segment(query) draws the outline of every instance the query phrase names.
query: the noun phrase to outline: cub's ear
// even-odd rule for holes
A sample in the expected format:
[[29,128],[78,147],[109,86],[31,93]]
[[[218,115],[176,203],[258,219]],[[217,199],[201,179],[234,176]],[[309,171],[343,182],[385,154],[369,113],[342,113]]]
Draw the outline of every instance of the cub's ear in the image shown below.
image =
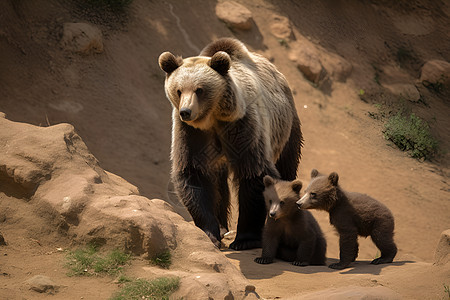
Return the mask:
[[230,57],[226,52],[222,51],[218,51],[212,56],[210,61],[209,63],[210,67],[222,75],[226,75],[230,67],[231,63],[231,59]]
[[275,181],[271,176],[267,175],[263,178],[263,182],[266,188],[267,187],[268,187],[274,184],[275,182]]
[[311,178],[314,178],[318,176],[319,172],[317,169],[312,169],[311,174]]
[[338,174],[336,172],[332,172],[329,176],[328,179],[330,183],[334,186],[337,186],[339,178]]
[[172,73],[175,70],[180,66],[181,66],[183,62],[181,58],[182,57],[175,57],[172,53],[168,52],[163,52],[159,57],[159,64],[160,68],[168,74]]
[[292,188],[295,193],[299,194],[302,187],[302,182],[299,180],[297,179],[292,182]]

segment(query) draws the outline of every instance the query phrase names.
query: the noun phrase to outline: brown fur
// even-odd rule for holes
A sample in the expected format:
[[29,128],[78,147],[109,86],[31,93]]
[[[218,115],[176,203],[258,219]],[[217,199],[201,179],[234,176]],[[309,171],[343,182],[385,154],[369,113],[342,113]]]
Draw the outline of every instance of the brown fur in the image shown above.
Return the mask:
[[358,235],[365,237],[370,236],[375,244],[381,252],[381,256],[370,263],[375,264],[379,264],[392,262],[397,252],[397,248],[393,240],[394,230],[394,218],[390,210],[383,204],[367,195],[358,193],[346,192],[341,189],[338,184],[339,177],[337,173],[333,172],[328,176],[320,175],[318,171],[314,169],[311,173],[311,182],[305,191],[305,195],[296,204],[302,209],[317,209],[329,212],[330,218],[330,223],[335,226],[340,236],[340,261],[329,266],[331,268],[338,269],[342,269],[346,267],[358,257],[358,244],[357,239]]
[[171,151],[172,169],[172,178],[177,193],[190,212],[196,225],[203,229],[218,246],[220,239],[219,226],[228,228],[229,194],[227,179],[231,174],[239,199],[239,216],[236,239],[229,247],[239,250],[261,246],[261,234],[266,214],[264,200],[262,193],[264,188],[262,178],[267,174],[287,180],[291,180],[295,178],[301,152],[302,138],[299,121],[291,92],[284,76],[265,58],[249,51],[239,40],[225,38],[216,41],[205,47],[200,56],[180,59],[168,52],[162,53],[159,59],[160,68],[166,72],[165,88],[166,94],[173,107],[172,147]]
[[262,253],[261,257],[256,258],[255,262],[262,264],[272,263],[275,257],[291,262],[295,265],[299,266],[316,265],[325,265],[326,243],[323,234],[317,222],[310,212],[297,209],[296,201],[298,200],[302,185],[301,181],[295,180],[291,182],[287,181],[276,180],[266,175],[264,178],[265,189],[264,194],[268,211],[266,223],[263,232],[262,249]]

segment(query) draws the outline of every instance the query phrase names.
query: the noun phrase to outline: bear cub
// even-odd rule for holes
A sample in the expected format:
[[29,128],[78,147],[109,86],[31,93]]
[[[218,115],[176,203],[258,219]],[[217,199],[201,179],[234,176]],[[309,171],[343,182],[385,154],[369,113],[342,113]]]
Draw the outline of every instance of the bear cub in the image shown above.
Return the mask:
[[394,218],[390,210],[383,204],[367,195],[358,193],[348,192],[342,190],[338,184],[339,177],[337,173],[333,172],[328,176],[318,174],[320,173],[314,168],[311,173],[311,182],[305,191],[305,195],[296,203],[300,209],[317,209],[329,212],[330,222],[337,230],[340,236],[339,244],[340,248],[340,261],[329,266],[331,269],[345,269],[351,262],[355,261],[358,255],[358,235],[364,237],[371,236],[372,240],[381,252],[381,256],[373,260],[370,264],[376,264],[391,263],[398,251],[393,239],[394,231]]
[[318,223],[310,212],[298,209],[296,203],[299,198],[302,182],[298,180],[290,181],[277,180],[267,175],[262,179],[265,185],[264,196],[268,212],[266,223],[263,229],[262,244],[262,255],[253,261],[262,264],[268,264],[273,262],[274,258],[278,258],[283,260],[288,261],[297,266],[318,265],[325,265],[326,255],[326,241],[320,228]]

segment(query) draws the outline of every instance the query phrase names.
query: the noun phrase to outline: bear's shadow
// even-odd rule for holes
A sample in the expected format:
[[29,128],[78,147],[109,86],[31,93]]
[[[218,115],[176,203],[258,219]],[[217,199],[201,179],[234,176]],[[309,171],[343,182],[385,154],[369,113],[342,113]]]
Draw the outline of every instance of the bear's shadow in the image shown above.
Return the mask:
[[322,266],[309,266],[303,267],[295,266],[288,262],[277,259],[276,258],[272,264],[259,264],[253,261],[255,258],[261,256],[261,249],[256,249],[241,251],[235,251],[227,249],[221,251],[228,258],[238,262],[240,270],[247,279],[265,279],[274,277],[282,274],[285,272],[289,272],[303,274],[328,273],[351,274],[366,274],[379,275],[383,268],[391,266],[401,266],[407,263],[413,263],[413,261],[395,261],[389,264],[372,265],[370,260],[358,260],[350,264],[348,268],[341,270],[337,270],[329,268],[328,265],[338,262],[338,260],[333,258],[327,258],[326,265]]

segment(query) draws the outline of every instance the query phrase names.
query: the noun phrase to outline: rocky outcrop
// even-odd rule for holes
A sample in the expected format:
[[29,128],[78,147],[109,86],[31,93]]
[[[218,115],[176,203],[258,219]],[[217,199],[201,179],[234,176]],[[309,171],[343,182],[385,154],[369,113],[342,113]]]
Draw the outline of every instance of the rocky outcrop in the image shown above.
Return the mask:
[[[70,124],[61,124],[48,127],[41,127],[14,122],[0,117],[0,203],[2,207],[15,206],[15,201],[27,202],[26,207],[34,212],[39,211],[39,221],[48,225],[53,234],[70,240],[72,244],[84,245],[88,243],[95,243],[106,248],[119,248],[144,257],[152,257],[168,249],[172,254],[173,266],[168,270],[157,270],[159,276],[172,275],[181,277],[181,286],[177,295],[181,298],[194,299],[199,295],[215,298],[223,298],[231,293],[235,298],[242,298],[248,282],[242,274],[214,246],[204,232],[175,213],[167,202],[157,199],[150,199],[140,196],[137,188],[119,177],[102,169],[95,157],[91,154],[81,138]],[[33,239],[44,241],[49,232],[43,230],[42,233],[33,233]],[[28,215],[25,210],[17,215]],[[16,225],[21,227],[19,218]],[[196,288],[191,290],[193,284]]]
[[315,45],[311,42],[304,38],[300,38],[299,40],[292,43],[290,45],[289,59],[296,64],[297,67],[304,77],[313,83],[319,85],[319,87],[322,82],[335,80],[341,82],[345,82],[352,72],[352,65],[342,57],[334,53],[326,51]]
[[275,15],[273,15],[271,19],[272,19],[270,23],[270,32],[277,38],[283,40],[287,40],[287,41],[295,39],[291,24],[288,18],[283,16]]
[[217,17],[227,25],[230,29],[235,30],[241,30],[246,31],[252,29],[253,22],[252,13],[244,6],[240,4],[233,1],[224,1],[226,2],[221,2],[217,4],[216,9],[216,13]]

